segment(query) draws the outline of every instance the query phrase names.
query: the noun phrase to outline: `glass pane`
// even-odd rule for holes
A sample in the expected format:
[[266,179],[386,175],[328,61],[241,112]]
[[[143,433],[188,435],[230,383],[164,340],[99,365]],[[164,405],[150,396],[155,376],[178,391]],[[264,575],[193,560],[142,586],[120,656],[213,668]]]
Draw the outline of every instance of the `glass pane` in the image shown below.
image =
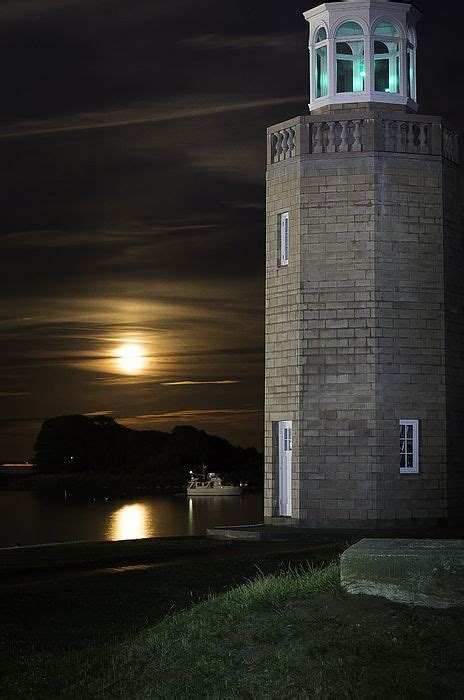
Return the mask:
[[350,92],[359,92],[364,90],[365,67],[364,60],[364,41],[351,41],[349,42],[337,42],[337,93]]
[[350,44],[346,42],[338,42],[337,45],[337,56],[338,54],[347,55],[353,55],[353,50]]
[[405,455],[403,454],[401,454],[400,459],[400,468],[404,468],[405,466]]
[[412,454],[413,452],[413,441],[411,440],[407,440],[407,453]]
[[353,90],[353,62],[339,59],[337,62],[337,93],[352,92]]
[[402,423],[400,426],[400,438],[403,439],[404,439],[405,435],[405,427]]
[[400,65],[398,49],[398,44],[395,42],[382,42],[376,41],[374,45],[375,54],[374,58],[375,64],[375,90],[383,92],[391,92],[395,93],[399,92],[400,78]]
[[408,48],[407,53],[407,58],[408,90],[408,97],[414,97],[415,93],[414,86],[414,66],[413,49]]
[[374,32],[375,35],[392,36],[397,36],[399,35],[398,31],[394,25],[389,22],[383,21],[385,22],[379,22],[376,26]]
[[389,90],[389,59],[383,60],[375,60],[375,90],[377,91],[388,92]]
[[327,57],[327,45],[316,49],[316,98],[328,95],[328,80]]
[[400,59],[398,55],[395,60],[394,67],[394,74],[390,76],[390,92],[398,93],[400,89]]
[[316,34],[316,43],[323,41],[327,39],[327,33],[325,28],[324,27],[320,27]]
[[407,457],[407,468],[413,468],[413,456],[412,454],[408,454]]
[[413,435],[413,426],[411,425],[407,425],[406,436],[408,439],[412,439]]
[[337,37],[352,36],[363,35],[362,27],[358,23],[350,21],[351,22],[346,22],[341,25],[337,31],[336,35]]
[[375,41],[374,44],[374,51],[376,56],[379,54],[387,54],[389,53],[389,49],[386,43],[385,42]]

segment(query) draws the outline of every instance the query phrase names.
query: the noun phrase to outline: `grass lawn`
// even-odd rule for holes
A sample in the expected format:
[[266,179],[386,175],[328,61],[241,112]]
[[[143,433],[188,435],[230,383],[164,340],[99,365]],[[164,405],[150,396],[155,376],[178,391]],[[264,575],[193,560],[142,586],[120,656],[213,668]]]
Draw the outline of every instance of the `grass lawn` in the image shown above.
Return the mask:
[[[348,545],[340,539],[279,543],[227,543],[180,539],[152,542],[151,567],[83,570],[63,570],[63,555],[56,555],[55,569],[48,550],[49,573],[35,562],[36,570],[3,577],[0,589],[2,639],[0,697],[35,697],[280,698],[462,698],[464,683],[464,610],[436,610],[400,605],[375,597],[346,595],[340,591],[337,564],[315,573],[310,566],[331,562]],[[130,543],[121,543],[126,562],[130,561]],[[151,544],[147,541],[136,544],[137,556]],[[194,549],[184,555],[179,554],[190,543]],[[172,544],[172,560],[167,554]]]
[[172,538],[124,542],[84,543],[0,550],[0,697],[55,697],[70,693],[67,689],[82,677],[99,679],[119,645],[159,623],[165,616],[187,608],[212,593],[221,593],[257,575],[260,570],[266,573],[278,572],[309,561],[314,564],[328,563],[339,555],[347,545],[346,539],[333,537],[282,543],[230,543],[198,538]]
[[175,698],[362,698],[462,698],[464,685],[463,610],[433,610],[396,604],[371,596],[351,596],[340,591],[338,565],[333,565],[321,571],[302,571],[291,574],[262,578],[195,606],[190,610],[167,619],[117,650],[112,659],[112,670],[103,674],[96,685],[84,677],[72,692],[105,696]]

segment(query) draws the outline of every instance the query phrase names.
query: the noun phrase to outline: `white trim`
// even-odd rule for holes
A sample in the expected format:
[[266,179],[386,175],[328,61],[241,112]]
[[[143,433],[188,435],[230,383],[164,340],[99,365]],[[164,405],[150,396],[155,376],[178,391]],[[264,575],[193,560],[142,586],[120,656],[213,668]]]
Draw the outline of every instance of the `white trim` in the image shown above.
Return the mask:
[[285,212],[279,215],[279,266],[287,266],[289,263],[289,213]]
[[[311,32],[310,37],[310,46],[311,44],[315,46],[321,44],[329,39],[329,32],[327,23],[323,20],[321,20],[319,24],[315,24],[315,29]],[[315,41],[318,31],[322,28],[324,28],[326,32],[327,38],[318,42]]]
[[[384,103],[406,107],[413,111],[417,111],[417,74],[416,53],[417,41],[411,42],[407,32],[416,37],[415,23],[421,14],[411,6],[397,3],[380,3],[374,7],[366,0],[357,2],[339,2],[321,5],[303,14],[310,25],[309,46],[311,65],[309,80],[309,110],[318,110],[329,105],[334,105],[365,102]],[[364,90],[341,93],[337,93],[337,67],[336,44],[340,41],[364,41]],[[375,41],[394,42],[398,44],[399,72],[398,92],[375,91],[375,76],[374,45]],[[327,42],[315,43],[316,33],[323,25],[328,33],[328,94],[320,97],[316,97],[316,48]],[[413,44],[414,70],[412,93],[408,98],[407,47]],[[354,22],[362,28],[363,34],[340,37],[336,36],[340,26],[347,22]],[[398,36],[375,35],[374,30],[382,22],[391,23],[398,32]],[[392,77],[395,73],[393,64],[397,57],[391,57],[390,73]]]
[[279,471],[279,496],[278,500],[280,516],[288,517],[292,517],[292,421],[278,421],[278,449]]
[[[347,13],[334,22],[330,28],[329,26],[329,39],[342,41],[348,39],[354,40],[355,39],[361,40],[366,38],[369,33],[369,26],[365,18],[361,17],[355,13]],[[362,30],[362,34],[350,35],[346,35],[346,37],[337,37],[338,28],[343,24],[352,22],[359,25]]]
[[[396,17],[393,19],[389,16],[385,15],[381,15],[375,19],[372,23],[370,33],[377,38],[378,37],[384,37],[388,36],[390,41],[395,39],[399,41],[399,40],[407,38],[405,27]],[[380,34],[375,34],[376,26],[381,23],[389,23],[396,28],[398,32],[397,36],[384,35]]]
[[[403,454],[406,456],[408,452],[407,447],[407,439],[406,432],[408,427],[412,427],[412,467],[402,466],[400,461],[400,474],[415,474],[419,473],[419,421],[416,419],[400,419],[399,423],[400,429],[400,460]],[[404,426],[405,436],[403,439],[401,436],[401,427]]]

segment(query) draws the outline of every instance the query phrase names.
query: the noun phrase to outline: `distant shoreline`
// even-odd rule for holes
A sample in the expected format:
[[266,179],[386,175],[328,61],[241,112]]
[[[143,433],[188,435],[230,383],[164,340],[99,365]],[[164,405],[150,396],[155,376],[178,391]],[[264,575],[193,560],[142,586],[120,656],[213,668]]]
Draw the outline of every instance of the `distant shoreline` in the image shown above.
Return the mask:
[[74,500],[86,500],[90,498],[99,498],[144,495],[152,493],[158,495],[162,494],[171,495],[185,490],[185,485],[159,485],[125,475],[99,474],[94,473],[86,474],[80,473],[58,474],[35,474],[26,475],[0,475],[0,491],[31,491],[52,498],[63,498],[65,490],[68,498]]
[[[41,474],[35,473],[26,475],[0,475],[0,491],[31,491],[48,498],[63,499],[65,490],[67,499],[75,501],[84,501],[90,499],[99,499],[148,495],[183,495],[186,490],[186,484],[157,484],[149,479],[145,480],[131,475],[121,475],[97,473]],[[248,493],[262,492],[262,486],[247,488]]]

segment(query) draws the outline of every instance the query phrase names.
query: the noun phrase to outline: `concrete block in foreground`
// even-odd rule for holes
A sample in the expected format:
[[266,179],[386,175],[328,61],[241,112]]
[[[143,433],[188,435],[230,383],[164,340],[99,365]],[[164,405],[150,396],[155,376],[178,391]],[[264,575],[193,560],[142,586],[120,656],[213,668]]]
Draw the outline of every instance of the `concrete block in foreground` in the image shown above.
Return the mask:
[[341,586],[349,593],[381,596],[397,602],[440,608],[464,606],[464,540],[412,539],[364,539],[345,550],[341,557]]

